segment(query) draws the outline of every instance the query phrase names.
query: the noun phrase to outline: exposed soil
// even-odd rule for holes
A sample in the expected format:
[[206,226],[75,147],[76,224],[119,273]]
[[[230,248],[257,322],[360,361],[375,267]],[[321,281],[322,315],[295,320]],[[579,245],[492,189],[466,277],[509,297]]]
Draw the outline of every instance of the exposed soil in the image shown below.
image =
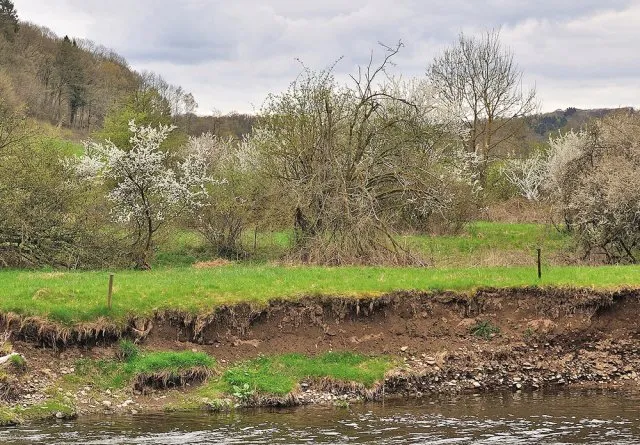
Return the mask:
[[[509,387],[515,390],[574,384],[607,385],[636,385],[640,374],[640,290],[599,292],[587,289],[530,289],[481,290],[471,296],[449,293],[399,292],[375,298],[310,297],[295,301],[277,300],[262,308],[244,304],[216,308],[211,313],[197,317],[176,312],[157,313],[153,320],[132,319],[126,326],[116,327],[103,322],[56,331],[57,327],[49,323],[6,315],[0,323],[0,330],[11,330],[16,350],[25,356],[29,364],[23,393],[16,396],[18,403],[27,403],[40,395],[61,373],[72,372],[73,364],[79,356],[114,357],[113,342],[121,336],[134,338],[145,348],[157,350],[193,349],[208,352],[223,364],[263,355],[295,352],[309,354],[344,350],[368,354],[389,354],[402,357],[405,362],[375,389],[367,391],[352,385],[329,385],[325,382],[302,382],[295,396],[282,401],[267,399],[270,404],[335,400],[340,394],[355,397],[376,398],[383,394],[420,395],[431,392],[472,390],[478,391]],[[472,334],[472,328],[483,322],[500,330],[481,338]],[[131,403],[140,408],[157,405],[150,396],[137,394]]]

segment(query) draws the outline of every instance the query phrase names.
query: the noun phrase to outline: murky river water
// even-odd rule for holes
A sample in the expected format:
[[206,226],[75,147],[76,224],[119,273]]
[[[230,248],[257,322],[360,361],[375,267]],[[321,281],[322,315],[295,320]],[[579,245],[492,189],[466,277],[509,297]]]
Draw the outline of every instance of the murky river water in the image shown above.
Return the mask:
[[297,444],[317,443],[334,444],[368,443],[389,444],[640,444],[640,394],[593,391],[568,391],[557,393],[507,393],[477,396],[469,395],[412,401],[388,401],[383,404],[358,405],[347,408],[307,407],[283,410],[259,410],[228,414],[167,414],[152,416],[114,417],[104,416],[2,429],[0,433],[0,444],[264,444],[272,443]]

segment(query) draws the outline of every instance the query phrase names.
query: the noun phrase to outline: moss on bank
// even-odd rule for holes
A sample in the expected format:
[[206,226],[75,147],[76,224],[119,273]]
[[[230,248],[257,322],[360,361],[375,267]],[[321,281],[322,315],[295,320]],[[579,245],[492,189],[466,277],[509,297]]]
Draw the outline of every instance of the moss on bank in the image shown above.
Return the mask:
[[0,406],[0,426],[14,425],[30,421],[42,420],[56,418],[72,418],[76,416],[76,408],[74,403],[67,397],[58,394],[41,402],[24,407],[19,405],[15,406]]

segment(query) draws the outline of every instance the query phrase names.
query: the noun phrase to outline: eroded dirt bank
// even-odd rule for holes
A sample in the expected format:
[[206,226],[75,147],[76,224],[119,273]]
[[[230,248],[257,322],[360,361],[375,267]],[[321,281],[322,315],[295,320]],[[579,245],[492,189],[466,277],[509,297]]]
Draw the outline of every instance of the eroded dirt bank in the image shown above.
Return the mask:
[[[246,304],[217,308],[208,314],[197,316],[168,311],[158,312],[152,320],[133,319],[125,326],[112,326],[104,321],[71,328],[61,328],[45,321],[5,315],[0,324],[0,329],[10,331],[16,350],[25,356],[28,366],[5,397],[8,403],[27,405],[42,400],[53,391],[62,375],[73,373],[76,360],[81,357],[114,357],[114,342],[122,336],[136,339],[143,348],[154,350],[195,350],[207,352],[223,365],[258,356],[294,352],[309,354],[344,350],[368,354],[387,354],[399,357],[399,365],[383,382],[369,390],[353,385],[339,385],[304,380],[292,395],[283,399],[256,396],[244,402],[261,404],[332,402],[339,398],[376,398],[393,395],[423,396],[433,392],[537,389],[569,385],[636,385],[640,371],[640,291],[597,292],[592,290],[511,289],[507,290],[482,290],[470,296],[451,293],[399,292],[375,298],[349,298],[311,297],[295,301],[275,300],[266,307],[256,307]],[[96,393],[84,387],[80,392],[65,394],[75,405],[78,413],[155,410],[174,399],[183,389],[142,394],[129,388],[120,393]],[[479,326],[485,327],[475,334],[471,331]]]

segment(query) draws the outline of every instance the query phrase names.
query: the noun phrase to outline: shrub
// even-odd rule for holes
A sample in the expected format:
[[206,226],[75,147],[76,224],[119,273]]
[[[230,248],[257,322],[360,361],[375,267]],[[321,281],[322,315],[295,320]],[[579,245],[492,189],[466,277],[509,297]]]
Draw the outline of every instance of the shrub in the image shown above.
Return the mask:
[[640,113],[631,109],[609,115],[591,124],[587,131],[565,135],[552,142],[549,170],[550,174],[549,186],[553,188],[554,197],[567,224],[577,235],[577,239],[587,256],[598,256],[610,263],[630,262],[635,264],[640,258],[638,251],[640,247],[640,163]]

